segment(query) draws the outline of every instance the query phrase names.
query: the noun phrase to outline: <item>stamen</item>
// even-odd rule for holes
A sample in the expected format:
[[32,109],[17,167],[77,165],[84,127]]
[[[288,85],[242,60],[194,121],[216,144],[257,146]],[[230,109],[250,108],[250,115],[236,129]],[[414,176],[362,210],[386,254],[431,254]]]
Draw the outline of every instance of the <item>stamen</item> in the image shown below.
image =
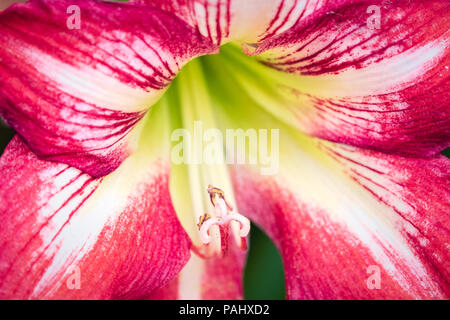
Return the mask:
[[212,217],[207,213],[204,214],[204,215],[199,218],[199,223],[197,225],[199,229],[200,229],[203,224],[206,220],[210,219]]
[[[211,243],[213,237],[212,233],[214,233],[214,238],[217,238],[217,230],[221,228],[227,233],[228,226],[232,227],[237,224],[239,226],[238,235],[235,239],[236,243],[242,248],[245,249],[246,245],[245,239],[250,231],[250,221],[244,216],[233,211],[233,207],[227,203],[224,193],[221,189],[209,185],[207,190],[210,196],[210,200],[215,209],[215,215],[213,218],[207,213],[200,217],[197,225],[199,229],[200,239],[205,244]],[[221,240],[219,231],[218,239],[219,243]]]

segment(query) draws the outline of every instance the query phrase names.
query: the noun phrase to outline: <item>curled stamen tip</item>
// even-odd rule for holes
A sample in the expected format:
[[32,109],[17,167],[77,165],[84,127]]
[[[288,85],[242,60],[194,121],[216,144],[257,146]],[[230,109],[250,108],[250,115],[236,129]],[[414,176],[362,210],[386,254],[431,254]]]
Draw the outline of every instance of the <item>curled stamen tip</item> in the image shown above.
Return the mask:
[[200,238],[205,245],[211,242],[210,228],[214,225],[221,226],[227,226],[233,221],[239,222],[240,226],[239,235],[240,237],[245,238],[249,234],[250,228],[250,223],[249,219],[240,214],[236,213],[232,213],[224,218],[212,218],[207,214],[203,215],[199,220],[199,225],[198,223]]
[[249,219],[242,215],[238,213],[234,213],[227,216],[227,220],[232,221],[236,221],[240,223],[240,229],[239,234],[241,237],[245,237],[249,234],[250,228],[250,223]]

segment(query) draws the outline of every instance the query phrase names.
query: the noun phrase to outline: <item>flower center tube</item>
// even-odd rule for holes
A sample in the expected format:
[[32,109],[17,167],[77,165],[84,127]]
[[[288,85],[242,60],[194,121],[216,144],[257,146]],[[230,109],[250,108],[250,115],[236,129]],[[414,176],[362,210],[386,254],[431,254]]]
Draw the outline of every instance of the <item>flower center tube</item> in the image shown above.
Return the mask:
[[173,126],[172,143],[172,162],[171,193],[176,212],[183,226],[188,233],[193,243],[194,252],[203,257],[219,256],[224,254],[231,241],[239,247],[246,249],[246,237],[250,228],[250,223],[247,218],[237,213],[233,190],[223,149],[215,158],[222,161],[208,161],[205,157],[205,147],[208,143],[207,131],[215,130],[219,131],[214,114],[214,106],[205,80],[201,62],[196,59],[185,66],[169,88],[168,103],[172,117]]

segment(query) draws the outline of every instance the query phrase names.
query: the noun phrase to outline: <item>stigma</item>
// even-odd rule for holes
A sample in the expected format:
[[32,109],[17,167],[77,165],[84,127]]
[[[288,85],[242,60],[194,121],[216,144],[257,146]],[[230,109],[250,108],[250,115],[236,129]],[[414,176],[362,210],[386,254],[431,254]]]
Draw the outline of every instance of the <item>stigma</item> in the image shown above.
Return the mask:
[[200,239],[204,245],[212,245],[214,251],[220,255],[223,251],[224,242],[228,236],[228,232],[231,232],[237,245],[244,250],[246,249],[246,238],[250,230],[250,222],[248,218],[234,211],[232,206],[226,200],[224,192],[220,189],[209,185],[207,189],[214,212],[210,214],[206,213],[199,217],[198,225]]

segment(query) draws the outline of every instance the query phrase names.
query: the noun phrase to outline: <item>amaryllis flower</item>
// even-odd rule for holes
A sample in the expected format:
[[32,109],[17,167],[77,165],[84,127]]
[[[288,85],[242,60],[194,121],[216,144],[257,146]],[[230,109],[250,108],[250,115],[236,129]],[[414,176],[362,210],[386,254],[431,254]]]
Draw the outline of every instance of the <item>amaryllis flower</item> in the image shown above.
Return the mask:
[[[174,299],[178,298],[231,299],[242,298],[242,275],[246,254],[249,219],[264,229],[280,250],[285,268],[287,299],[444,299],[450,296],[449,218],[450,208],[450,163],[440,152],[450,146],[449,2],[444,0],[415,1],[345,0],[139,0],[126,3],[65,0],[36,0],[13,5],[0,13],[0,115],[17,133],[0,159],[0,297],[26,299]],[[270,129],[279,131],[279,144],[269,144],[270,152],[279,155],[279,163],[269,175],[260,145],[247,145],[247,156],[257,161],[175,162],[173,134],[178,128],[194,133],[197,124],[224,136],[227,130],[256,130],[271,141]],[[186,151],[198,157],[202,149],[196,144]],[[223,158],[231,151],[224,147]]]

